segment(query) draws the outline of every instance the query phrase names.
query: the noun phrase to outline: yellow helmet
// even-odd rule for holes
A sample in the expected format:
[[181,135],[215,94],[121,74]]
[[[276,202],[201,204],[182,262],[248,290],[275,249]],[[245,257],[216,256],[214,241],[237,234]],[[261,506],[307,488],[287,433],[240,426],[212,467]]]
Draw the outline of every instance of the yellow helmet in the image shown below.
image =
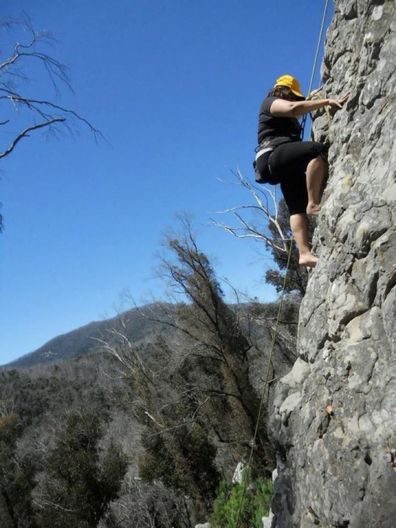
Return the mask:
[[278,78],[275,83],[274,87],[280,86],[284,86],[290,88],[290,89],[296,96],[304,98],[304,96],[301,92],[301,89],[299,81],[297,79],[290,75],[286,74]]

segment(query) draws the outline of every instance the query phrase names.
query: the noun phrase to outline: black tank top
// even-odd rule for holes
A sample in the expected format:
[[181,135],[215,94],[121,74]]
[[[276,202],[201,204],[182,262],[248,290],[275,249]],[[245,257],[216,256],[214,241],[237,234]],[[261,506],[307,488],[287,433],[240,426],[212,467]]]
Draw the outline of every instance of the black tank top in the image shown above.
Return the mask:
[[261,105],[259,114],[258,133],[258,144],[261,144],[264,139],[275,137],[289,137],[293,140],[300,140],[301,126],[299,122],[296,118],[282,117],[274,117],[270,112],[270,108],[273,102],[279,98],[275,97],[266,97]]

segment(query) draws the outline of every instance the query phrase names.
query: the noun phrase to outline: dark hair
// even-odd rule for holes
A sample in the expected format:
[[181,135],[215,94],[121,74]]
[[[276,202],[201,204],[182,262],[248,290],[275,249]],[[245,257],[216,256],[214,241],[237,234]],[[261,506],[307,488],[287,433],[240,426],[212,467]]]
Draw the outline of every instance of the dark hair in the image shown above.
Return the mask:
[[272,88],[268,94],[268,97],[275,97],[283,99],[290,101],[300,101],[304,99],[305,99],[294,94],[290,88],[285,86],[274,86],[276,87]]

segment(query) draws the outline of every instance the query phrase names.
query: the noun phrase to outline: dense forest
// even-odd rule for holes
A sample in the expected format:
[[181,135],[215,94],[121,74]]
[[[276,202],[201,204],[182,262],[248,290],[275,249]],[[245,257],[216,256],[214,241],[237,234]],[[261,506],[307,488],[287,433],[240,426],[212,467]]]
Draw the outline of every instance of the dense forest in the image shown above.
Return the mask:
[[[214,270],[206,255],[200,251],[189,224],[185,224],[182,235],[168,239],[168,252],[161,261],[161,272],[174,294],[173,302],[152,304],[125,312],[110,320],[93,324],[55,339],[38,351],[0,371],[0,518],[2,527],[35,528],[133,527],[184,528],[212,519],[213,526],[225,526],[226,509],[239,499],[231,482],[236,465],[249,461],[249,508],[244,508],[243,526],[252,526],[253,518],[266,513],[265,508],[258,514],[253,505],[254,499],[261,491],[268,496],[267,482],[276,464],[266,428],[266,409],[273,381],[287,371],[295,358],[296,321],[300,296],[290,287],[279,318],[279,326],[274,336],[279,305],[246,300],[227,304]],[[274,339],[273,359],[268,363],[271,343]],[[261,397],[264,401],[264,413],[260,409]],[[269,364],[269,380],[264,379]],[[258,430],[254,433],[259,414]]]

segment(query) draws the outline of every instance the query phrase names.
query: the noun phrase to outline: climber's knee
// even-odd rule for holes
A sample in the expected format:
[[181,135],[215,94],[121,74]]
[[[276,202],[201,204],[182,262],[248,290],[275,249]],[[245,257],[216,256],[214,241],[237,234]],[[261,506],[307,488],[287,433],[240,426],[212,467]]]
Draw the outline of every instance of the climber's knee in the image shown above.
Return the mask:
[[327,167],[327,163],[325,159],[324,160],[321,154],[320,154],[314,158],[312,158],[309,162],[307,166],[307,168],[318,169],[326,168]]

